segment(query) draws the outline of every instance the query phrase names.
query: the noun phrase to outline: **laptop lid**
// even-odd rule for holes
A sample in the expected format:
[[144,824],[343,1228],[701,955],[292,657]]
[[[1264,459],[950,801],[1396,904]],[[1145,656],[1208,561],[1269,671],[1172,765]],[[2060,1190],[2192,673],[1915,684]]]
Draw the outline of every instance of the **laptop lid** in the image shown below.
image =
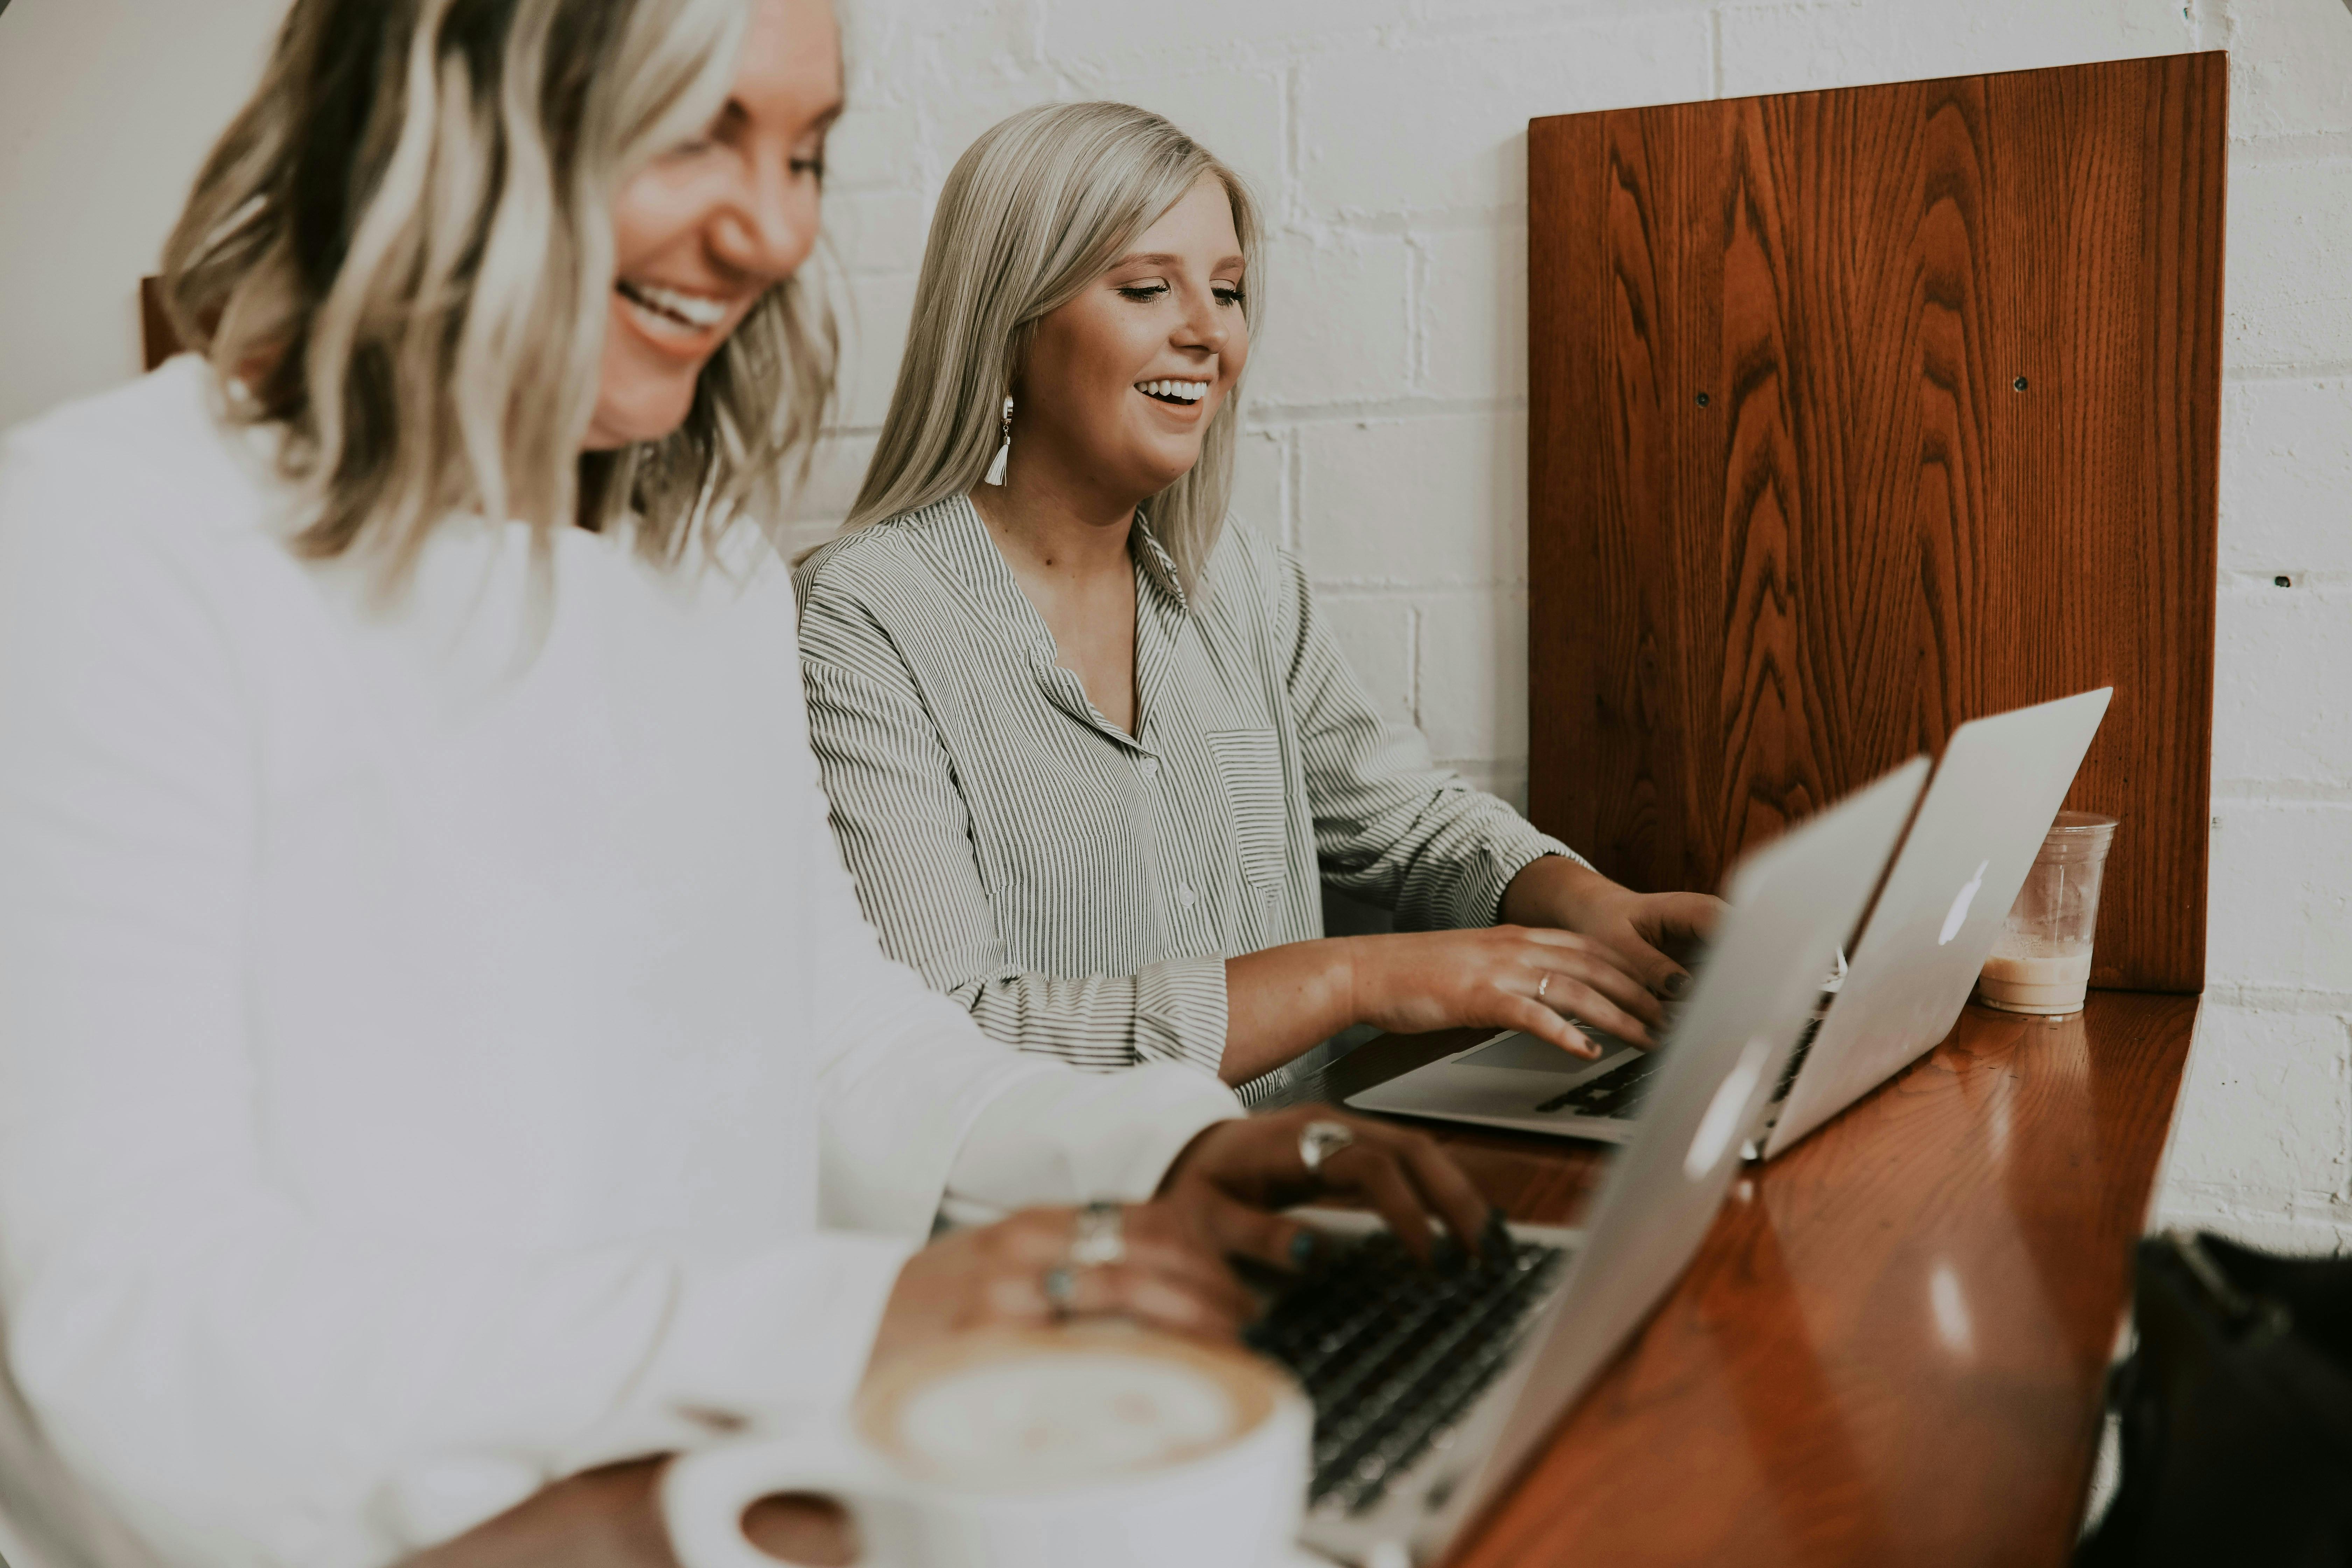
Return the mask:
[[1677,1279],[1706,1232],[1740,1163],[1740,1145],[1786,1064],[1843,935],[1856,922],[1927,776],[1927,759],[1916,758],[1743,861],[1728,882],[1727,913],[1666,1044],[1664,1061],[1631,1142],[1612,1164],[1563,1287],[1523,1344],[1508,1386],[1495,1402],[1509,1408],[1473,1486],[1458,1488],[1443,1528],[1447,1530],[1506,1481]]
[[1787,1149],[1945,1037],[1956,1022],[2106,710],[2113,689],[2103,689],[1969,722],[1956,730],[1852,955],[1852,965],[1764,1145],[1766,1159]]

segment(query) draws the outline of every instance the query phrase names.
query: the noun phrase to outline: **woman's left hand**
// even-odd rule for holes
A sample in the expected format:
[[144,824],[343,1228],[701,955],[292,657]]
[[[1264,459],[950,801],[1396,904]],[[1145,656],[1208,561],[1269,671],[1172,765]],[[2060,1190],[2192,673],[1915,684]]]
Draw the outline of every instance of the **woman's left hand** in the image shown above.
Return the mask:
[[1690,982],[1685,964],[1712,934],[1727,905],[1716,896],[1693,892],[1638,893],[1572,860],[1555,855],[1543,857],[1522,868],[1506,890],[1500,911],[1502,922],[1528,926],[1549,926],[1572,931],[1605,945],[1621,958],[1630,972],[1661,998],[1680,997]]
[[[1326,1193],[1347,1194],[1367,1202],[1382,1215],[1408,1249],[1425,1263],[1434,1255],[1429,1222],[1434,1216],[1475,1256],[1494,1210],[1457,1164],[1427,1134],[1342,1113],[1328,1106],[1307,1105],[1269,1114],[1216,1123],[1195,1137],[1169,1168],[1158,1196],[1192,1216],[1205,1239],[1224,1251],[1289,1269],[1311,1261],[1317,1231],[1274,1212]],[[1323,1155],[1318,1169],[1310,1172],[1304,1154],[1309,1124],[1337,1125],[1348,1139]]]

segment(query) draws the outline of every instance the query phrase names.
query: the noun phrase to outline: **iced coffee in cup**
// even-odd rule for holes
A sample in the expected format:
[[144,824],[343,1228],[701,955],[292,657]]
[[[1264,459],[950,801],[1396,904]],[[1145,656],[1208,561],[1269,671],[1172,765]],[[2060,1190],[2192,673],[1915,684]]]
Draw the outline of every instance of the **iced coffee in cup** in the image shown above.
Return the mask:
[[1981,972],[1978,998],[1987,1005],[2011,1011],[2055,1016],[2074,1014],[2083,1008],[2090,970],[2104,865],[2117,823],[2116,817],[2070,811],[2058,814]]

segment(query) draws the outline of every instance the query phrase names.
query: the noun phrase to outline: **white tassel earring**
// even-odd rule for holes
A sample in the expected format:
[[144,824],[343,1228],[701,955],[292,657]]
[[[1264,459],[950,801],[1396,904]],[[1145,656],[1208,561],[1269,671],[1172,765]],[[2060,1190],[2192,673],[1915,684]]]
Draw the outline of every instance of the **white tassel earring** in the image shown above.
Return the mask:
[[1009,395],[1004,398],[1001,421],[1003,434],[1002,444],[984,477],[984,482],[989,485],[1002,487],[1005,481],[1010,452],[1010,422],[1014,405],[1014,399]]

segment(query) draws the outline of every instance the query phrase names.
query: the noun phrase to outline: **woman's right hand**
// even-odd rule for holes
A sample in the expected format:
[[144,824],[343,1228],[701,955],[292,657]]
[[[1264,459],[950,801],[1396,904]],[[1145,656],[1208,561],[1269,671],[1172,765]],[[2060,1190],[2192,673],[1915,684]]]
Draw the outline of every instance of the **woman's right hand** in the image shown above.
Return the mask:
[[922,1248],[905,1263],[888,1299],[869,1359],[869,1367],[945,1334],[993,1326],[1036,1326],[1072,1317],[1118,1316],[1188,1335],[1232,1338],[1255,1310],[1247,1293],[1186,1212],[1166,1203],[1122,1205],[1123,1261],[1073,1270],[1074,1299],[1060,1311],[1047,1297],[1045,1276],[1068,1259],[1077,1211],[1066,1207],[1027,1209],[996,1224],[950,1235]]
[[1639,1047],[1652,1044],[1650,1026],[1664,1023],[1661,1004],[1646,985],[1625,969],[1612,948],[1571,932],[1554,929],[1505,925],[1496,927],[1349,938],[1356,1019],[1393,1032],[1416,1033],[1464,1026],[1505,1027],[1525,1031],[1580,1057],[1598,1058],[1601,1049],[1568,1020],[1578,1019]]

